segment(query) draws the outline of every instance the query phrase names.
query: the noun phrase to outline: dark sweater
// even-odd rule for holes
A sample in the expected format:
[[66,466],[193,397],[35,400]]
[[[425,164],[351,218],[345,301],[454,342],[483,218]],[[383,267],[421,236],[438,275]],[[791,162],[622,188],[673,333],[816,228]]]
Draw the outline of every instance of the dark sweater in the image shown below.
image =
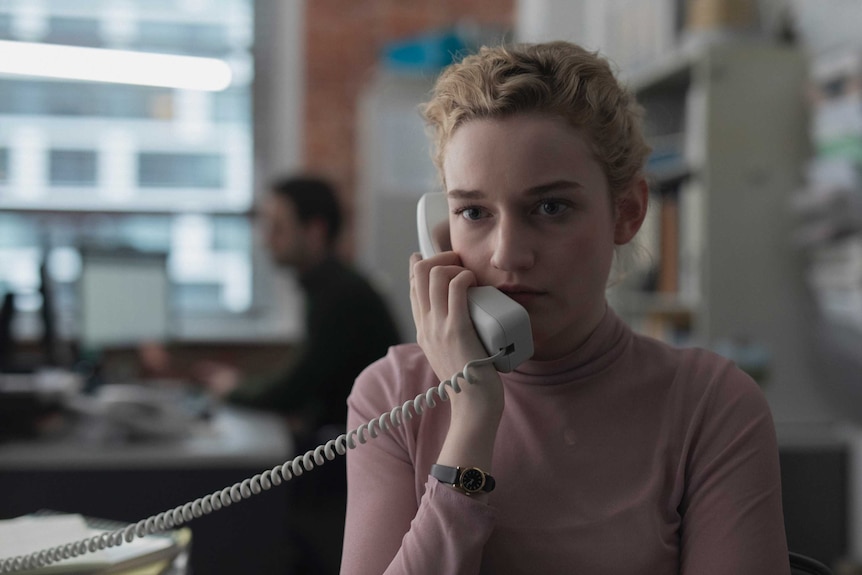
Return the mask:
[[346,399],[358,374],[367,366],[385,355],[389,347],[400,342],[395,323],[383,299],[357,271],[335,259],[330,259],[300,278],[300,283],[306,295],[306,311],[305,318],[306,336],[293,360],[286,370],[270,378],[245,382],[227,397],[233,403],[302,417],[310,430],[332,424],[343,426],[346,421]]

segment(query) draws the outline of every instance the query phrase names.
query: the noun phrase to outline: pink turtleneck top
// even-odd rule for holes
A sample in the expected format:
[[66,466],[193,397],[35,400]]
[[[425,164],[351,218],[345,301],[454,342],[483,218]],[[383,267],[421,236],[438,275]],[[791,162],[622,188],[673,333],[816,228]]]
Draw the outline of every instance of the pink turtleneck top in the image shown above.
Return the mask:
[[[495,444],[492,474],[497,488],[482,502],[439,483],[428,475],[448,430],[449,404],[445,402],[347,453],[348,502],[341,573],[345,575],[560,573],[666,575],[789,574],[782,509],[777,441],[768,403],[753,380],[727,360],[702,349],[677,349],[633,332],[610,308],[590,338],[570,356],[551,362],[529,361],[502,377],[507,401]],[[348,402],[348,429],[353,429],[439,383],[417,344],[392,347],[387,356],[368,367],[357,380]]]

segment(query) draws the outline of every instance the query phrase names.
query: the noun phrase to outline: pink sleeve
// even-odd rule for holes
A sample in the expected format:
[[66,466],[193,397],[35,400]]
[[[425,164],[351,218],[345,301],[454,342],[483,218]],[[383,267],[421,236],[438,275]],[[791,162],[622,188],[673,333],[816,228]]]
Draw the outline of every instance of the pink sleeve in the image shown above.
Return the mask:
[[[419,494],[414,462],[415,441],[418,425],[415,418],[412,424],[399,427],[347,452],[348,498],[341,575],[394,573],[403,574],[478,574],[483,548],[493,529],[496,514],[490,506],[455,491],[429,477],[424,485],[424,493]],[[397,365],[389,357],[369,367],[358,379],[348,403],[348,429],[354,429],[405,401],[396,390],[402,387],[403,379]],[[438,415],[432,412],[421,417]]]
[[681,575],[703,575],[733,573],[738,575],[789,574],[788,554],[783,519],[777,442],[770,409],[762,392],[748,376],[734,367],[723,370],[697,407],[687,437],[687,456],[683,471],[689,479],[680,508],[683,518],[681,530]]

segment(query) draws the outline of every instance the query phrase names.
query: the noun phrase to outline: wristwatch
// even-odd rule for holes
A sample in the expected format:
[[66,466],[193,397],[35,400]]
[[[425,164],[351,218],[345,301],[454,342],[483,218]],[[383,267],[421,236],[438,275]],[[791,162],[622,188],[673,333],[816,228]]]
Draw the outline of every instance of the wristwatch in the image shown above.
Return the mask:
[[476,467],[453,467],[436,464],[433,464],[431,468],[431,476],[442,482],[453,486],[469,495],[481,492],[491,492],[495,486],[495,479],[489,474]]

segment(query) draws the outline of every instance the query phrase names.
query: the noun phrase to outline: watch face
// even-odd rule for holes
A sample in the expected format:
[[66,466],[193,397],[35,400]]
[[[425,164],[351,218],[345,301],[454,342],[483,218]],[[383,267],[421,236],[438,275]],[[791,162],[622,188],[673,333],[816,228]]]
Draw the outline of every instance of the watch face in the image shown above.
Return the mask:
[[484,486],[485,480],[485,476],[479,469],[470,468],[463,471],[462,473],[460,482],[462,487],[469,492],[479,492]]

